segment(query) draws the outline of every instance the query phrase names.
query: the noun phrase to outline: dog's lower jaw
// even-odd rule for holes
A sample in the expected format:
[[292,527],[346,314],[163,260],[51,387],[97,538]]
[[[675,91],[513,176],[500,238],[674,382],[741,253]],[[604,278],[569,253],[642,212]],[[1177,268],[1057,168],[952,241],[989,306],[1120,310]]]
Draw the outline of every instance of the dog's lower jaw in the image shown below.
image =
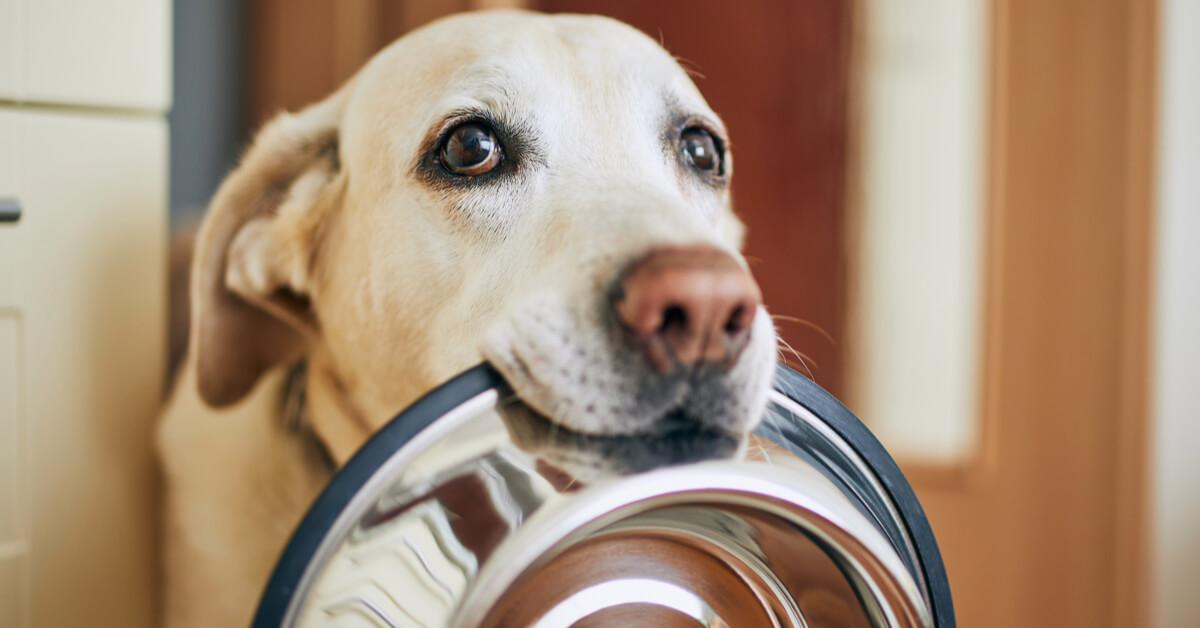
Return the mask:
[[712,430],[691,422],[670,430],[617,436],[598,436],[573,432],[553,423],[523,403],[516,402],[501,405],[499,409],[515,445],[568,476],[573,486],[590,484],[604,479],[652,470],[659,467],[712,460],[741,458],[746,453],[746,435]]

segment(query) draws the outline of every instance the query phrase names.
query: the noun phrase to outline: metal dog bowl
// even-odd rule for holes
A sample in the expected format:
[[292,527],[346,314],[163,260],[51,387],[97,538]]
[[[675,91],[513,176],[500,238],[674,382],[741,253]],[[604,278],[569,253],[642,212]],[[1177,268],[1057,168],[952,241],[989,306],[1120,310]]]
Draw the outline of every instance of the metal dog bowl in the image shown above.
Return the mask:
[[[569,626],[836,627],[884,626],[953,628],[954,618],[947,580],[934,538],[912,490],[886,452],[849,411],[811,381],[780,365],[766,417],[744,459],[688,463],[687,448],[608,438],[597,444],[524,423],[521,404],[494,369],[483,364],[446,383],[397,416],[337,473],[297,529],[276,566],[257,610],[254,626],[343,627],[462,626],[564,628]],[[622,477],[578,481],[597,460],[619,459],[613,448],[672,464]],[[556,452],[537,445],[553,440]]]

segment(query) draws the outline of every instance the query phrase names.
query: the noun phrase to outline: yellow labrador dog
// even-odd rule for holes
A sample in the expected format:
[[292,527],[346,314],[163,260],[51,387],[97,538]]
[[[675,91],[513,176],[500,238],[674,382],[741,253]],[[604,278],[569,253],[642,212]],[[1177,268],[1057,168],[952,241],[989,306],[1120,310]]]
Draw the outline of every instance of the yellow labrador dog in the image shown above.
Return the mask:
[[[482,358],[493,362],[531,408],[566,432],[652,437],[689,424],[741,438],[756,425],[765,405],[775,357],[775,333],[739,251],[742,227],[730,210],[731,159],[725,129],[678,63],[654,41],[629,27],[605,18],[491,11],[452,17],[418,30],[383,50],[339,91],[295,115],[282,115],[266,126],[214,199],[196,242],[191,282],[192,313],[190,347],[160,428],[159,446],[166,474],[166,614],[169,627],[245,625],[286,538],[332,472],[399,409]],[[305,408],[299,421],[287,416],[285,389],[295,363],[305,363]]]

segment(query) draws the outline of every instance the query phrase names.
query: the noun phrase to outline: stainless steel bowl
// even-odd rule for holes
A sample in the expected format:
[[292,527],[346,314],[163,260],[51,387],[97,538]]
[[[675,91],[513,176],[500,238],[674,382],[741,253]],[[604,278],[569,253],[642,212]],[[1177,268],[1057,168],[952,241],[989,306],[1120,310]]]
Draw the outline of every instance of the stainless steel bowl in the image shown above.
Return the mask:
[[[289,541],[263,596],[253,625],[310,627],[473,626],[563,628],[570,626],[643,626],[954,627],[954,618],[946,577],[930,528],[908,484],[878,442],[841,404],[808,380],[781,365],[766,417],[746,451],[719,435],[687,434],[685,438],[593,438],[564,433],[527,411],[494,370],[484,364],[443,385],[398,416],[337,473]],[[738,460],[710,460],[741,452]]]

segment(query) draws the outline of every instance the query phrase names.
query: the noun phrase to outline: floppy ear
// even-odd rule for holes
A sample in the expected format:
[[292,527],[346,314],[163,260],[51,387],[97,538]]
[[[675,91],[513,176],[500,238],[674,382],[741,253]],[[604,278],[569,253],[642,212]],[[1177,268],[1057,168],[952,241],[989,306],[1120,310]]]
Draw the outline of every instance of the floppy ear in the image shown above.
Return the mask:
[[319,245],[321,224],[330,206],[337,201],[339,185],[338,133],[347,89],[294,115],[282,114],[263,128],[240,164],[218,189],[197,239],[191,283],[193,329],[191,350],[196,357],[200,398],[213,407],[227,406],[243,398],[267,369],[300,356],[309,338],[318,331],[309,301],[310,265]]

